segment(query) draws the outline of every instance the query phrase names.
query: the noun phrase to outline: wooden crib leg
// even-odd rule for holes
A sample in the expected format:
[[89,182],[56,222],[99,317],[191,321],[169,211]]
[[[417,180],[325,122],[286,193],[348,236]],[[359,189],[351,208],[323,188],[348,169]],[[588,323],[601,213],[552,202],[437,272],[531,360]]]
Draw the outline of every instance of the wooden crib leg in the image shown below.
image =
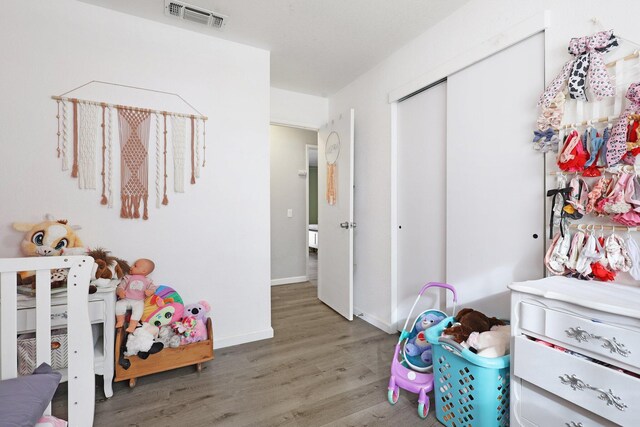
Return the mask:
[[129,386],[130,388],[134,388],[136,384],[137,380],[136,378],[131,378],[129,381]]

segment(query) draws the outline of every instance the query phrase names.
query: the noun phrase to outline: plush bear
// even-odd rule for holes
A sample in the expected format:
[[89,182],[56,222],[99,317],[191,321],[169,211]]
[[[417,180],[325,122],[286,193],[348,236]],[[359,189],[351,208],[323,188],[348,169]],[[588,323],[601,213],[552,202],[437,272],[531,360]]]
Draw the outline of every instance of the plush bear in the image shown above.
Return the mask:
[[504,322],[494,317],[490,318],[478,311],[468,308],[460,310],[454,319],[456,323],[448,328],[444,329],[443,334],[449,336],[455,341],[459,343],[466,341],[472,332],[485,332],[490,330],[494,325],[502,326],[506,324]]
[[446,317],[441,313],[428,312],[428,313],[421,315],[420,320],[416,324],[416,331],[423,331],[437,324]]
[[408,356],[417,357],[419,356],[425,367],[432,365],[432,350],[426,339],[424,331],[432,326],[436,325],[446,317],[443,313],[432,311],[425,313],[423,313],[415,323],[415,325],[411,335],[415,335],[406,343],[405,351]]
[[432,364],[432,352],[430,344],[427,342],[424,331],[420,331],[414,338],[410,339],[405,348],[406,353],[410,356],[419,356],[423,363],[428,366]]

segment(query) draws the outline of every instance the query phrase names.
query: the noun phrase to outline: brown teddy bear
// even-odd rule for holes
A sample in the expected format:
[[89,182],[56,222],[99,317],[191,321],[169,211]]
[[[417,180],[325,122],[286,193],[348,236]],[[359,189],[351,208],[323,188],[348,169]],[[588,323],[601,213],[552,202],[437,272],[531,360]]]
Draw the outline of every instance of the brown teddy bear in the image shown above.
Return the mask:
[[494,317],[490,318],[478,311],[468,308],[464,308],[458,312],[454,319],[457,323],[443,330],[443,335],[448,335],[455,341],[459,343],[466,341],[472,332],[485,332],[490,330],[492,326],[498,325],[501,326],[506,324],[504,322]]

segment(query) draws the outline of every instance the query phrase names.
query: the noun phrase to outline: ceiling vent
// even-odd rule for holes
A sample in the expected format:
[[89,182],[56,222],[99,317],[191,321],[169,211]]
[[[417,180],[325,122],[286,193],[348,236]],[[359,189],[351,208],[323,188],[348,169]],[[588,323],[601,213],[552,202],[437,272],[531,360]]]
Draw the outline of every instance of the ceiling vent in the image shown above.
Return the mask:
[[165,0],[165,15],[175,17],[187,21],[189,21],[205,25],[221,30],[226,23],[227,16],[183,2],[172,0]]

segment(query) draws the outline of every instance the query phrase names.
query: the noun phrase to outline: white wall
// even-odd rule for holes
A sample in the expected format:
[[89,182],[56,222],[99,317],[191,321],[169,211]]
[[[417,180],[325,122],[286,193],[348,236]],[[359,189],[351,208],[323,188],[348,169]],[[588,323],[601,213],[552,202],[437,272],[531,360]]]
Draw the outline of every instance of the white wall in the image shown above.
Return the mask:
[[[26,0],[5,4],[0,19],[0,36],[4,42],[0,89],[5,100],[0,107],[0,202],[0,257],[18,256],[21,235],[10,228],[12,221],[39,221],[46,211],[84,227],[79,233],[87,245],[106,247],[116,255],[131,261],[146,256],[156,262],[157,268],[152,276],[156,283],[172,285],[188,303],[204,298],[211,303],[216,347],[271,337],[273,333],[270,322],[269,173],[268,129],[269,121],[269,52],[225,41],[71,0],[46,1]],[[99,205],[99,191],[80,191],[68,172],[61,172],[60,161],[55,157],[56,139],[56,103],[49,98],[91,80],[102,80],[178,93],[210,118],[207,128],[207,164],[197,185],[188,185],[184,194],[169,193],[170,204],[157,211],[152,197],[148,221],[119,219],[119,200],[111,210]],[[107,90],[101,94],[113,102],[168,103],[156,107],[169,109],[186,108],[176,100],[125,91]],[[82,96],[96,95],[89,89]],[[150,174],[155,172],[152,159]]]
[[318,129],[327,122],[328,106],[328,99],[321,97],[271,87],[271,124],[281,124],[312,129]]
[[[306,190],[307,181],[305,176],[299,176],[298,171],[307,169],[306,160],[306,145],[317,145],[317,132],[303,129],[271,125],[270,131],[271,193],[271,274],[272,284],[281,284],[307,281],[306,275],[307,245]],[[287,217],[287,210],[292,208],[293,216]]]
[[[444,63],[486,41],[499,44],[513,26],[545,10],[550,10],[552,23],[546,34],[546,82],[554,78],[569,57],[566,50],[569,38],[589,34],[604,29],[614,28],[617,34],[640,43],[640,28],[636,25],[632,16],[640,10],[637,2],[626,0],[617,2],[615,8],[609,3],[596,0],[547,1],[522,0],[517,2],[506,0],[473,0],[405,46],[329,98],[329,118],[350,107],[355,108],[356,147],[356,184],[355,213],[358,230],[356,234],[354,304],[368,317],[387,324],[392,331],[391,258],[391,105],[387,102],[389,93],[403,87]],[[531,105],[532,130],[537,113],[536,105]],[[596,16],[604,27],[596,27],[590,20]],[[522,135],[524,142],[530,139],[529,135]],[[505,97],[509,94],[495,94]],[[613,52],[609,57],[617,57]]]

